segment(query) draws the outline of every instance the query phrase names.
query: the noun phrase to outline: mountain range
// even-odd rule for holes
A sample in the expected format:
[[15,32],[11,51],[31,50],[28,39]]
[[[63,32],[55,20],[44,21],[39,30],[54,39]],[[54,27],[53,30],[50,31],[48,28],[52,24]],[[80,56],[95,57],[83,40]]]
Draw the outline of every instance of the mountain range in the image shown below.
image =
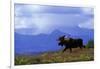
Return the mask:
[[86,44],[87,44],[88,41],[92,39],[94,39],[94,31],[92,30],[93,31],[88,30],[89,33],[85,33],[83,32],[82,34],[82,31],[79,31],[80,34],[76,35],[72,34],[69,34],[69,31],[68,33],[64,33],[64,32],[58,30],[54,30],[53,32],[49,34],[45,34],[31,35],[20,34],[16,32],[13,34],[15,35],[14,37],[15,39],[14,40],[15,44],[14,42],[15,46],[15,52],[16,54],[31,53],[35,53],[49,51],[56,51],[61,49],[63,47],[59,46],[58,45],[58,41],[57,40],[60,36],[64,35],[69,36],[70,35],[70,37],[75,38],[82,38],[85,45]]

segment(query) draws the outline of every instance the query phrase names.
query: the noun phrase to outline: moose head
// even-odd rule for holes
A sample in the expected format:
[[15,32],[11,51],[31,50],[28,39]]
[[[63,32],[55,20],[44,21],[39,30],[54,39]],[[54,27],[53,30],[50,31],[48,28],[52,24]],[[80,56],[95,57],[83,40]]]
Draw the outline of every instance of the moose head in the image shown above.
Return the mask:
[[72,38],[66,37],[66,39],[64,34],[62,37],[61,35],[58,39],[58,43],[59,41],[58,45],[61,46],[63,46],[66,42],[66,45],[69,44],[69,40]]
[[58,38],[59,43],[58,44],[59,46],[63,46],[63,42],[65,39],[65,35],[62,36]]

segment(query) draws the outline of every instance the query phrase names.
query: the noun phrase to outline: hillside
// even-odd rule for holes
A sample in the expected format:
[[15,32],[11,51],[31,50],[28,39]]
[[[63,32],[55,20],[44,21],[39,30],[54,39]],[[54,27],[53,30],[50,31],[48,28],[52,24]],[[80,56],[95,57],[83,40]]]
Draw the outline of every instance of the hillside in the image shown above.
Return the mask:
[[29,56],[30,55],[25,55],[15,56],[15,65],[23,65],[34,64],[38,64],[53,63],[59,63],[68,62],[72,62],[87,61],[93,61],[94,59],[94,48],[85,48],[81,50],[82,49],[77,48],[73,49],[73,51],[71,54],[68,49],[66,52],[62,53],[61,51],[57,52],[47,52],[40,55],[34,56],[35,55],[31,55]]

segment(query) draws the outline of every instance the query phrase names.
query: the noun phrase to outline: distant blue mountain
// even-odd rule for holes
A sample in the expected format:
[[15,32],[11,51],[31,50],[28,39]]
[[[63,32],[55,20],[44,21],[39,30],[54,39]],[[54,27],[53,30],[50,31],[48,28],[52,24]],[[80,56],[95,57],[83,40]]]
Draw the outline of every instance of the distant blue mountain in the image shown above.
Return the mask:
[[59,50],[60,49],[60,45],[59,47],[57,43],[57,38],[62,35],[66,33],[61,32],[57,30],[56,30],[49,35],[45,34],[33,35],[24,35],[16,33],[15,34],[15,52],[18,53],[25,53],[30,52],[28,53],[34,52],[38,52],[51,51]]
[[89,33],[87,34],[79,32],[81,33],[78,35],[64,33],[58,30],[56,30],[54,31],[50,34],[46,34],[32,35],[27,35],[19,34],[15,32],[15,53],[17,54],[30,53],[34,52],[32,53],[36,52],[35,53],[47,51],[56,51],[62,48],[59,46],[58,45],[57,38],[58,40],[59,36],[65,35],[68,36],[70,35],[70,37],[77,38],[82,38],[84,42],[85,45],[88,41],[88,40],[93,39],[94,39],[93,35],[94,37],[93,30],[91,33],[91,30],[89,35]]

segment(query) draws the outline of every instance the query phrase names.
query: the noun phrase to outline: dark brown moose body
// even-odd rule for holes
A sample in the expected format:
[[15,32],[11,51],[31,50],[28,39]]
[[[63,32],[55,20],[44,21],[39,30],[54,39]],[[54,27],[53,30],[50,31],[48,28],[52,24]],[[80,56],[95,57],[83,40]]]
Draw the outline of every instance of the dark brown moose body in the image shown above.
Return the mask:
[[65,34],[64,36],[59,37],[58,41],[59,41],[58,45],[63,46],[65,46],[64,50],[63,51],[63,52],[67,50],[68,49],[70,49],[70,52],[72,52],[72,48],[77,48],[78,46],[81,50],[84,46],[83,45],[83,40],[81,39],[77,39],[69,38],[65,38]]

